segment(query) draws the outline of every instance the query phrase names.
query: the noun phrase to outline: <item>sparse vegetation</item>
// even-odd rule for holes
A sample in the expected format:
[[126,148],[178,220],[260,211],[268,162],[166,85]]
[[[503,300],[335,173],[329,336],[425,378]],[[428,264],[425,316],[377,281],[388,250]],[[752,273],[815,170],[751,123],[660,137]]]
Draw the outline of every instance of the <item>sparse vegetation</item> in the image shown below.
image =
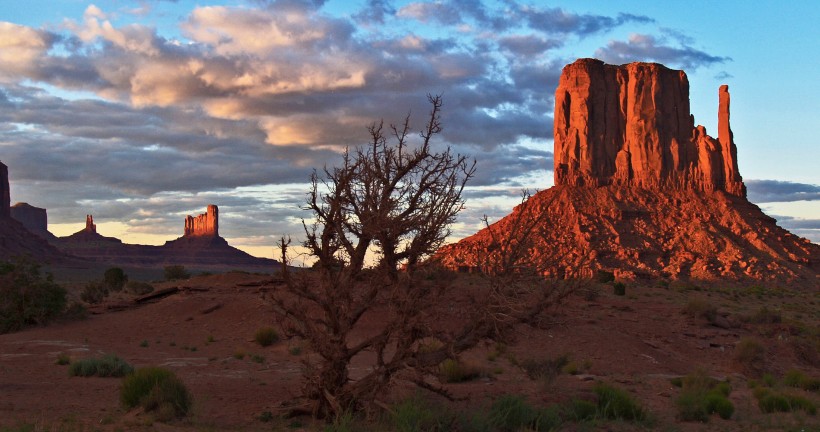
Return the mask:
[[123,269],[117,267],[113,267],[108,269],[104,272],[103,281],[106,288],[111,291],[118,292],[122,290],[128,280],[128,278]]
[[66,290],[54,282],[51,275],[41,276],[39,265],[28,259],[20,258],[11,262],[0,262],[0,334],[19,330],[26,326],[45,323],[63,313],[66,306]]
[[68,354],[64,353],[59,353],[56,362],[55,360],[55,364],[60,365],[69,365],[71,362],[70,356]]
[[269,346],[279,341],[279,335],[277,331],[271,327],[264,327],[257,330],[255,334],[254,339],[260,346],[265,347]]
[[180,265],[172,265],[164,267],[164,275],[165,279],[169,281],[178,280],[183,280],[190,279],[191,275],[184,266]]
[[148,294],[154,291],[154,287],[149,283],[132,280],[129,280],[125,286],[125,290],[129,293],[137,296],[142,295]]
[[121,377],[129,374],[133,372],[134,368],[122,359],[112,354],[107,354],[100,358],[87,358],[71,363],[68,370],[69,376],[75,376],[88,377],[92,376],[105,377]]
[[147,412],[154,412],[160,422],[187,415],[192,405],[192,396],[182,381],[170,370],[158,367],[147,367],[138,369],[132,374],[127,376],[123,381],[120,393],[121,403],[127,408],[141,407]]
[[522,360],[519,364],[526,373],[530,379],[539,380],[546,384],[550,383],[561,373],[563,368],[569,364],[569,359],[568,355],[562,355],[552,359],[530,359]]
[[414,432],[431,431],[448,430],[454,418],[442,410],[436,408],[426,400],[417,394],[391,406],[390,415],[390,422],[393,428],[397,432]]
[[766,350],[760,342],[751,338],[742,338],[735,348],[734,359],[735,363],[741,371],[752,376],[761,376],[765,368],[765,358]]
[[804,373],[798,370],[793,369],[786,373],[783,378],[783,384],[790,387],[800,388],[807,391],[816,392],[820,391],[820,378],[809,377]]
[[522,396],[516,395],[502,395],[494,401],[489,410],[488,415],[488,422],[494,431],[513,432],[524,430],[547,431],[554,429],[562,423],[558,410],[554,408],[548,408],[538,409],[529,404]]
[[624,283],[622,282],[615,282],[613,285],[613,291],[615,295],[620,296],[624,296],[626,293],[626,287]]
[[439,365],[440,375],[440,381],[448,383],[457,383],[469,381],[479,378],[484,373],[481,368],[474,364],[456,359],[446,359]]
[[641,421],[646,419],[646,412],[634,398],[630,394],[623,390],[608,384],[599,382],[594,386],[593,390],[597,397],[598,413],[601,418],[631,421]]
[[104,282],[98,280],[94,280],[86,283],[84,288],[79,297],[85,302],[91,304],[97,304],[101,302],[109,295],[109,291]]
[[782,412],[790,412],[800,410],[812,415],[817,414],[817,407],[812,401],[805,397],[795,394],[782,392],[764,387],[756,387],[753,393],[758,401],[758,405],[761,411],[765,413]]
[[704,319],[710,323],[714,322],[717,316],[718,308],[711,304],[706,300],[700,298],[696,298],[687,302],[682,311],[686,315],[693,318],[699,318]]
[[711,414],[716,413],[723,419],[729,419],[734,412],[734,406],[728,398],[731,388],[728,383],[715,380],[702,371],[698,371],[672,383],[678,385],[683,389],[675,401],[678,411],[678,419],[685,421],[694,421],[707,422]]

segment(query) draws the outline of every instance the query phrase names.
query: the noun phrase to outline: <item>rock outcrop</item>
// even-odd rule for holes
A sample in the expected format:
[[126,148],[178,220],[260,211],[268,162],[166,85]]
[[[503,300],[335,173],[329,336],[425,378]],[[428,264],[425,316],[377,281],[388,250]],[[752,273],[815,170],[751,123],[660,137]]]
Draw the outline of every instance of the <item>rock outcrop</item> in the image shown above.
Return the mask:
[[8,169],[6,165],[0,162],[0,218],[6,218],[10,217],[10,191],[8,177]]
[[47,210],[43,208],[39,208],[26,203],[22,202],[14,204],[10,209],[10,213],[11,217],[19,222],[30,232],[35,234],[44,239],[51,239],[55,237],[48,231]]
[[590,277],[598,270],[611,272],[621,279],[663,278],[670,280],[697,280],[721,283],[759,281],[816,287],[820,284],[820,246],[787,232],[746,198],[746,191],[739,173],[733,136],[729,123],[730,98],[727,85],[719,88],[718,139],[711,138],[702,126],[696,126],[689,110],[689,85],[685,73],[656,64],[636,63],[614,67],[594,59],[583,59],[564,67],[555,99],[554,137],[555,186],[536,194],[509,215],[472,236],[440,249],[433,259],[451,268],[463,270],[488,269],[516,244],[523,246],[525,263],[541,270],[545,276],[560,278]]
[[737,168],[736,149],[729,124],[729,100],[728,85],[719,87],[718,140],[710,137],[703,126],[695,126],[694,117],[690,114],[688,78],[684,72],[653,63],[633,63],[619,66],[609,65],[594,59],[582,59],[564,67],[555,96],[554,136],[555,184],[576,186],[631,185],[646,187],[692,188],[703,191],[721,190],[744,198],[746,192]]
[[184,236],[201,236],[218,237],[218,207],[215,205],[208,205],[205,213],[199,215],[195,217],[188,215],[185,219]]
[[86,218],[86,225],[84,229],[84,231],[92,233],[96,233],[96,225],[93,221],[93,215],[87,215]]

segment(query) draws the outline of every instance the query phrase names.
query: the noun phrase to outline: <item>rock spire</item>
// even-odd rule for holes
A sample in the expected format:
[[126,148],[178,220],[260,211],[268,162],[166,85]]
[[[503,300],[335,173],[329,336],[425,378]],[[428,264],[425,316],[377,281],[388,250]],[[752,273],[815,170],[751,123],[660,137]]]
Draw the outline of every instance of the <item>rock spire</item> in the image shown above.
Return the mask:
[[184,236],[209,236],[218,237],[218,207],[215,205],[207,205],[206,213],[193,217],[189,215],[185,218]]
[[0,218],[6,218],[10,217],[10,193],[8,177],[8,169],[6,165],[0,162]]
[[93,221],[93,215],[87,215],[86,220],[86,224],[85,231],[93,233],[96,233],[96,225]]
[[555,96],[554,137],[555,185],[598,186],[611,184],[632,185],[646,188],[665,187],[694,189],[704,191],[721,190],[736,196],[745,197],[746,192],[737,168],[736,149],[729,124],[729,100],[728,85],[721,86],[719,92],[719,124],[717,140],[709,136],[703,126],[695,126],[694,117],[690,114],[688,78],[684,72],[653,63],[633,63],[619,66],[609,65],[595,59],[581,59],[564,67]]

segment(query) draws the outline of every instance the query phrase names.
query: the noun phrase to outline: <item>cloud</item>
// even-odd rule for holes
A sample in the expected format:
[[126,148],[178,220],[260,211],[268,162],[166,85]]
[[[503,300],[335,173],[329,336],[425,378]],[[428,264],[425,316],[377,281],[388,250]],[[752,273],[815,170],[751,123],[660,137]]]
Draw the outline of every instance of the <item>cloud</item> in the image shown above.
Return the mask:
[[612,64],[622,64],[637,61],[652,61],[662,63],[668,66],[678,67],[689,70],[694,70],[700,67],[710,66],[716,64],[721,64],[731,61],[731,57],[715,56],[694,48],[687,44],[679,41],[678,46],[670,46],[664,37],[658,38],[652,35],[635,33],[629,36],[627,41],[610,40],[606,46],[595,51],[595,57]]
[[807,239],[812,242],[820,244],[820,219],[806,219],[774,215],[771,217],[775,218],[780,226],[794,234]]
[[747,180],[744,182],[747,187],[747,194],[750,201],[757,203],[782,202],[805,201],[813,201],[820,200],[820,186],[816,185],[774,180]]

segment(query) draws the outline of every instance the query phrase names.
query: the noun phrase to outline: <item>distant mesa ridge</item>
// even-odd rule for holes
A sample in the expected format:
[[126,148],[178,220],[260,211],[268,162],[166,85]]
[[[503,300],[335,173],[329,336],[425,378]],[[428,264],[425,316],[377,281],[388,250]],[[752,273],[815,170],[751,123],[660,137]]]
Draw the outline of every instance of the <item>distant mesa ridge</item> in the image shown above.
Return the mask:
[[691,188],[702,191],[721,190],[736,196],[745,197],[746,190],[738,170],[737,152],[729,122],[730,97],[727,84],[719,88],[718,139],[710,137],[703,126],[696,126],[690,111],[688,79],[685,72],[654,63],[633,63],[619,66],[609,65],[595,59],[581,59],[564,67],[555,96],[554,135],[554,181],[555,185],[598,186],[613,184],[659,187]]
[[10,217],[10,193],[8,177],[8,167],[0,161],[0,218],[6,218]]

